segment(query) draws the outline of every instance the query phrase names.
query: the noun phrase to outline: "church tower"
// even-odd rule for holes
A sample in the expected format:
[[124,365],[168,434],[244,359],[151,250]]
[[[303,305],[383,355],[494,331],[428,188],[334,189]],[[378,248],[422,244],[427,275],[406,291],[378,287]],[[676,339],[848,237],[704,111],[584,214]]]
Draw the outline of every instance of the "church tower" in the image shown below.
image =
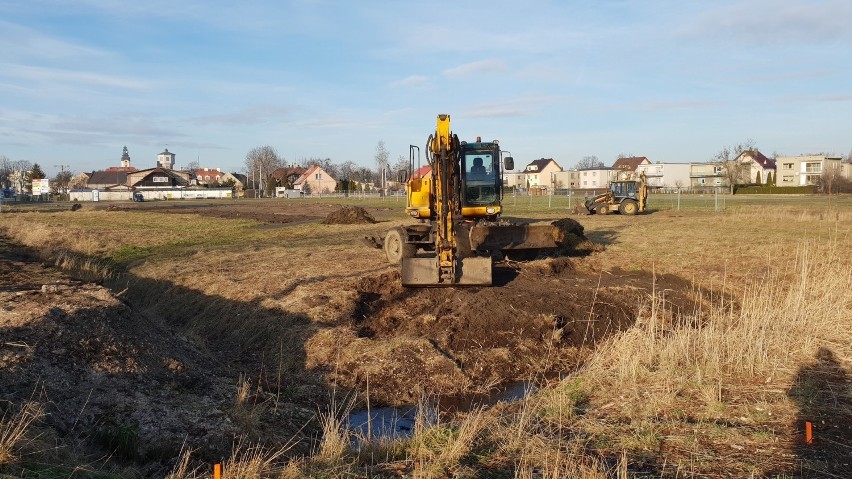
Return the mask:
[[130,163],[131,160],[126,146],[123,147],[123,152],[121,158],[121,167],[124,168],[130,168],[131,164]]

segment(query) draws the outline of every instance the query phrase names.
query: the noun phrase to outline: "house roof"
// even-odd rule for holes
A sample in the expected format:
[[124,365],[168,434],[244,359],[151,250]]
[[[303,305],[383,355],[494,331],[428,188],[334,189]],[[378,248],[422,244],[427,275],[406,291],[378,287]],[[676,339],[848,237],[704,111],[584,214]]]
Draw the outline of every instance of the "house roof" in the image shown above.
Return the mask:
[[[531,161],[526,167],[525,170],[530,171],[542,171],[549,163],[553,162],[558,167],[560,166],[551,158],[542,158],[540,159]],[[534,169],[530,169],[531,165],[536,167]]]
[[122,170],[113,171],[107,170],[102,170],[100,171],[93,171],[90,175],[88,181],[89,184],[104,185],[113,185],[126,184],[127,180],[128,171]]
[[414,171],[411,176],[410,179],[422,178],[428,175],[431,175],[432,168],[428,165],[426,165]]
[[634,171],[642,164],[646,164],[651,163],[647,157],[641,156],[643,157],[630,157],[618,158],[613,165],[613,168],[621,169],[630,171]]
[[333,177],[323,170],[317,165],[312,165],[296,180],[293,182],[294,186],[299,185],[306,181],[311,175],[318,171],[324,172],[327,177],[327,180],[336,181]]
[[137,168],[133,167],[109,167],[103,171],[112,172],[119,172],[117,171],[132,172],[137,171]]
[[162,152],[158,154],[158,156],[165,155],[175,156],[175,154],[171,152],[169,152],[167,148]]
[[766,169],[776,169],[776,161],[773,159],[769,159],[758,150],[747,150],[740,154],[740,158],[745,157],[749,157],[757,163],[761,168]]
[[217,175],[221,176],[225,174],[219,170],[215,169],[207,168],[197,169],[192,171],[198,178],[208,175],[216,176]]
[[271,176],[278,180],[282,180],[288,177],[293,176],[300,176],[305,173],[306,169],[297,165],[292,167],[286,167],[278,168],[272,171]]

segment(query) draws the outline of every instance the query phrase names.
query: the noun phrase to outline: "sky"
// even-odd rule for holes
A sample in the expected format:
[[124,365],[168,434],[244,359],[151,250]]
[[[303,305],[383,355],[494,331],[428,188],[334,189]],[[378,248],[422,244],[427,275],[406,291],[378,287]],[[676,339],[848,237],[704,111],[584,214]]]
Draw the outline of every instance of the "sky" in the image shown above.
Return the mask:
[[852,148],[852,6],[848,0],[764,0],[670,1],[660,0],[411,2],[384,0],[341,1],[95,0],[0,0],[0,156],[38,163],[51,175],[63,165],[77,173],[118,165],[125,145],[136,168],[155,167],[157,153],[167,148],[176,155],[177,167],[196,160],[203,167],[242,172],[247,151],[259,146],[272,145],[288,164],[314,157],[374,167],[376,146],[382,140],[393,162],[414,144],[423,148],[439,113],[450,113],[452,130],[463,140],[498,139],[520,167],[537,158],[554,158],[564,169],[593,154],[609,166],[622,153],[644,156],[655,162],[704,162],[725,146],[751,139],[764,154],[849,153]]

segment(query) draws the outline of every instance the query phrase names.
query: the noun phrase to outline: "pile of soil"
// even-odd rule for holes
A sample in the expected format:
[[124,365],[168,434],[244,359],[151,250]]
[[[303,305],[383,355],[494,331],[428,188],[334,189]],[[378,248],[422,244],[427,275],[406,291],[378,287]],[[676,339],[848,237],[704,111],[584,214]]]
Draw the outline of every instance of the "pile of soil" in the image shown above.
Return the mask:
[[322,222],[322,224],[371,224],[377,222],[373,216],[362,207],[352,206],[344,206],[339,209],[329,214]]
[[[337,365],[327,377],[340,386],[365,391],[368,377],[370,396],[375,404],[399,406],[416,402],[420,393],[450,396],[486,391],[496,385],[533,378],[544,378],[577,368],[604,337],[629,328],[640,316],[640,305],[654,287],[654,276],[646,272],[598,272],[572,258],[560,257],[519,264],[517,269],[498,264],[494,269],[495,288],[403,288],[397,271],[361,279],[357,288],[359,299],[348,324],[316,336],[309,348],[309,363]],[[669,301],[674,309],[694,310],[688,283],[675,276],[656,276],[656,287],[672,290]]]

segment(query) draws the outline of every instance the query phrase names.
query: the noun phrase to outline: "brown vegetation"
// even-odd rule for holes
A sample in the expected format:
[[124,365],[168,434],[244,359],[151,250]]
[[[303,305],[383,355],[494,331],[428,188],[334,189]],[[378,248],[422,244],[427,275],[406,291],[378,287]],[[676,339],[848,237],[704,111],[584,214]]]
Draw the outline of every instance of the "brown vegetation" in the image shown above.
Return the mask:
[[[131,312],[105,316],[113,342],[88,349],[78,371],[115,367],[125,377],[183,388],[162,396],[179,411],[206,389],[221,389],[206,405],[230,418],[227,474],[243,477],[411,476],[416,477],[626,477],[637,474],[666,477],[828,476],[848,472],[852,417],[852,260],[845,250],[852,219],[848,209],[787,207],[732,209],[723,214],[662,212],[636,217],[605,216],[583,219],[586,234],[600,250],[587,258],[555,258],[499,266],[499,288],[408,290],[399,287],[395,270],[383,264],[380,252],[362,246],[354,239],[383,232],[400,216],[398,208],[374,207],[369,211],[385,224],[325,225],[314,223],[267,229],[250,220],[213,221],[203,216],[145,211],[90,211],[4,214],[3,232],[66,267],[98,277],[111,289],[91,311],[120,311],[114,296]],[[343,420],[346,408],[328,408],[332,390],[357,394],[354,406],[410,403],[424,396],[476,392],[515,378],[532,380],[540,390],[521,400],[450,416],[430,411],[425,401],[411,438],[391,440],[379,437],[351,439]],[[61,360],[78,365],[72,344],[86,343],[25,294],[11,303],[21,330],[0,322],[0,332],[35,338],[45,330],[28,324],[61,324],[51,341],[70,351]],[[209,465],[193,474],[192,467],[218,456],[204,449],[179,462],[180,444],[170,440],[156,461],[175,465],[173,478],[209,474]],[[201,447],[195,419],[171,423],[192,448]],[[57,284],[46,267],[48,282],[30,272],[10,278],[4,286]],[[91,286],[78,282],[50,294],[71,305]],[[8,346],[0,348],[0,381],[10,358],[28,364]],[[154,342],[142,342],[121,314],[129,314],[139,331],[155,331]],[[194,374],[217,379],[198,389],[178,378]],[[171,437],[163,424],[138,430],[148,438]],[[806,446],[801,436],[805,420],[815,423],[815,443]],[[21,405],[33,384],[23,382],[8,400]],[[151,456],[132,457],[144,475],[163,470],[149,467]],[[45,364],[50,350],[35,349],[32,365]],[[146,418],[119,408],[113,418]],[[86,390],[71,388],[80,405],[86,401]],[[101,338],[101,329],[79,329]]]

